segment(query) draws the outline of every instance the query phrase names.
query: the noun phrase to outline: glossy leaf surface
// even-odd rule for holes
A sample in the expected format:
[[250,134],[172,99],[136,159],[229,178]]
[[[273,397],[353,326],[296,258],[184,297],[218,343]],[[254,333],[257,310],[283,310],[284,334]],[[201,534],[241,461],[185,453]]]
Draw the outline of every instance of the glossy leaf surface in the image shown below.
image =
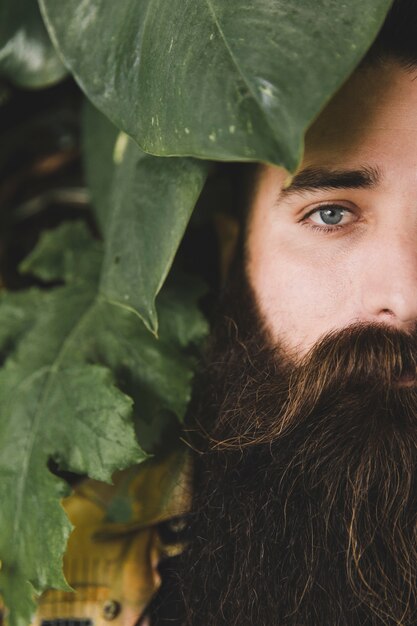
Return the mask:
[[306,0],[299,2],[284,0],[212,0],[125,0],[120,3],[110,3],[105,0],[61,0],[40,0],[49,32],[79,84],[94,104],[125,132],[133,137],[146,152],[159,155],[187,155],[220,160],[258,160],[284,165],[293,171],[301,157],[303,132],[326,102],[347,77],[361,58],[375,36],[392,0],[352,0],[348,3],[337,0]]

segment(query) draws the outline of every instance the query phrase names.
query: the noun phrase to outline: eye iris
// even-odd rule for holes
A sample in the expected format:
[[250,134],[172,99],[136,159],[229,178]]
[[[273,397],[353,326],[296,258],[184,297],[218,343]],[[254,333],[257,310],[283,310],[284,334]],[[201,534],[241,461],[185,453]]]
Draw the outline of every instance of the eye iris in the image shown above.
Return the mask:
[[332,225],[338,224],[342,219],[344,215],[344,210],[339,208],[333,207],[320,210],[320,217],[325,224]]

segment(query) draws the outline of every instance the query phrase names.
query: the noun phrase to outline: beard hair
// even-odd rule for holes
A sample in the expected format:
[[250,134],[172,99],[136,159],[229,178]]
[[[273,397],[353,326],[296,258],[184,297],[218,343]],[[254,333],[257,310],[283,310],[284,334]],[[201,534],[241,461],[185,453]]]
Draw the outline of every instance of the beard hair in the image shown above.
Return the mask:
[[326,336],[297,364],[283,346],[273,345],[263,326],[252,293],[243,274],[235,275],[220,322],[214,333],[207,363],[200,375],[188,422],[192,447],[196,450],[190,544],[181,558],[177,572],[184,617],[180,623],[196,626],[258,626],[409,625],[417,623],[417,489],[415,478],[417,455],[417,387],[400,384],[416,376],[417,337],[377,325],[354,325]]

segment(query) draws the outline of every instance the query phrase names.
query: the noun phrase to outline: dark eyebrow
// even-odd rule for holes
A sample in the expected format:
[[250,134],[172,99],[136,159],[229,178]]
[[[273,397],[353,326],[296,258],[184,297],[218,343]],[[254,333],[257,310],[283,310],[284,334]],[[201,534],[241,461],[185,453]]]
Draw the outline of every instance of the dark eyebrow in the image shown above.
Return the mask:
[[352,170],[334,170],[326,168],[307,168],[296,175],[289,186],[281,191],[279,195],[280,200],[294,194],[306,191],[319,190],[350,189],[369,188],[377,185],[381,179],[381,172],[377,167],[365,166],[358,169]]

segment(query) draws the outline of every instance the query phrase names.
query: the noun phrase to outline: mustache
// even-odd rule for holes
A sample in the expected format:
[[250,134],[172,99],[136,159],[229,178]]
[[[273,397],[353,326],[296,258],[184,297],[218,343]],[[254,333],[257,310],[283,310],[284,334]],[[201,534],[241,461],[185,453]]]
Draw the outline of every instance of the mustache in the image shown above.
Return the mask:
[[[371,414],[377,407],[382,414],[387,408],[414,423],[417,412],[417,329],[410,334],[380,324],[356,323],[343,329],[330,332],[321,338],[302,359],[297,361],[286,354],[282,347],[261,349],[245,363],[245,375],[251,370],[250,381],[234,399],[233,405],[228,404],[223,414],[221,406],[216,427],[209,436],[213,449],[241,449],[249,446],[271,443],[290,434],[295,427],[307,422],[312,414],[320,413],[321,407],[329,415],[343,401],[345,408],[351,402],[357,406],[358,398],[362,398],[364,405],[369,404]],[[242,407],[252,407],[251,411],[244,411],[246,418],[243,423],[240,416]],[[271,406],[271,397],[277,399]]]
[[417,333],[410,334],[381,325],[362,324],[352,325],[339,331],[333,331],[320,340],[317,345],[312,348],[300,365],[299,371],[315,371],[319,379],[328,387],[334,384],[341,384],[345,381],[352,385],[370,384],[391,387],[396,385],[404,377],[416,379],[417,355]]

